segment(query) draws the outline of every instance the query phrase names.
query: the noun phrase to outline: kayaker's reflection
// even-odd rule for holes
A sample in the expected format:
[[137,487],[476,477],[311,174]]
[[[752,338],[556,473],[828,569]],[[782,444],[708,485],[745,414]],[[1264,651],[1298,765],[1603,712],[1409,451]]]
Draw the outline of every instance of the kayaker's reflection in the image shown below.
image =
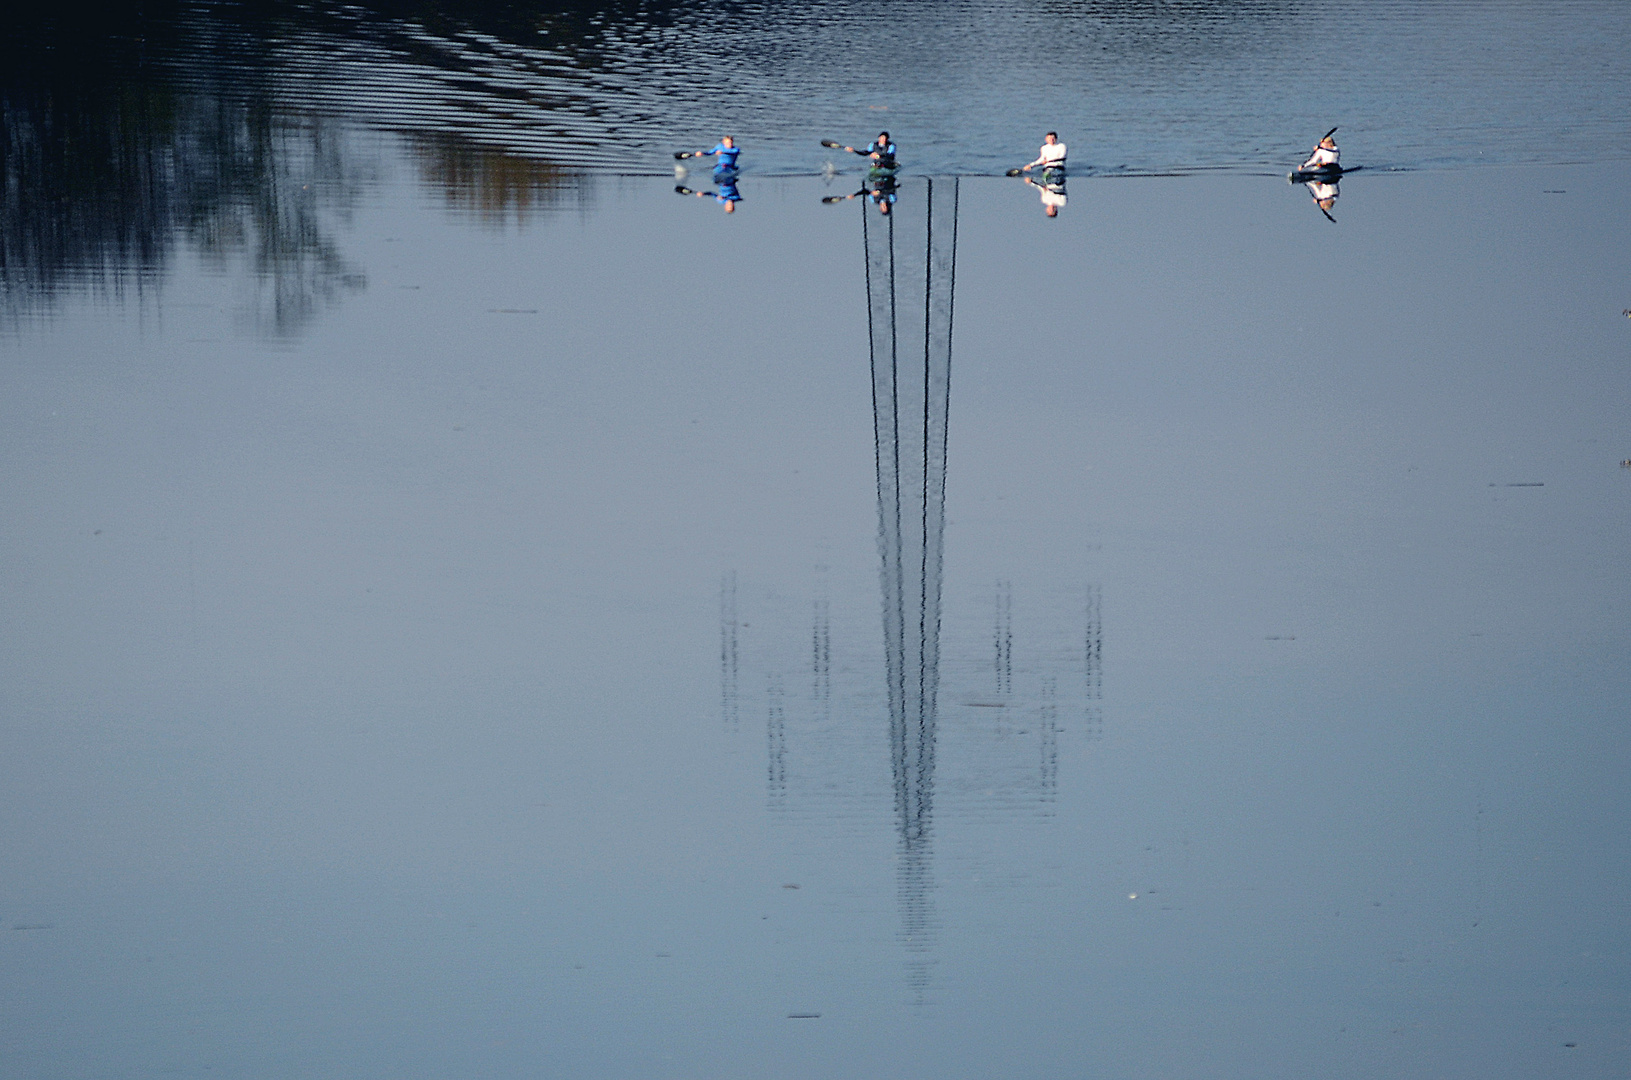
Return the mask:
[[1057,217],[1060,209],[1066,205],[1067,195],[1064,170],[1062,168],[1045,170],[1041,181],[1026,177],[1024,182],[1038,189],[1044,214],[1051,218]]
[[1327,219],[1334,224],[1336,220],[1330,211],[1340,195],[1338,178],[1332,178],[1328,180],[1310,180],[1305,182],[1305,186],[1310,193],[1316,206]]
[[876,205],[881,214],[888,215],[898,196],[899,185],[895,175],[874,175],[867,184],[852,194],[844,196],[827,196],[822,199],[822,203],[833,204],[865,196]]
[[733,171],[715,169],[713,176],[717,189],[709,191],[697,191],[682,184],[675,187],[676,193],[695,196],[699,198],[714,198],[717,203],[721,204],[727,214],[734,212],[737,203],[743,198],[738,189],[738,174]]

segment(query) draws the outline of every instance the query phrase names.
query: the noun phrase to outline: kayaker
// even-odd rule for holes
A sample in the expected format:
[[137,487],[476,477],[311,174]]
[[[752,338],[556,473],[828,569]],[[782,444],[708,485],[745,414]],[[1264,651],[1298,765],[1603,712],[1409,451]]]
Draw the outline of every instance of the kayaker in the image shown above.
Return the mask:
[[1066,146],[1058,141],[1057,133],[1051,131],[1046,134],[1037,159],[1024,167],[1022,171],[1028,171],[1037,166],[1042,166],[1043,171],[1063,169],[1066,164]]
[[735,171],[737,167],[737,160],[740,153],[740,148],[736,147],[733,136],[726,135],[714,147],[706,151],[698,152],[697,156],[713,156],[717,159],[714,168],[715,172]]
[[888,215],[897,198],[897,186],[893,177],[883,177],[874,183],[868,197],[875,204],[882,215]]
[[1326,218],[1334,223],[1336,218],[1330,212],[1340,195],[1339,185],[1334,179],[1329,181],[1314,180],[1306,181],[1305,186],[1309,192],[1315,204]]
[[1039,194],[1045,215],[1051,218],[1057,217],[1060,208],[1066,205],[1067,199],[1067,193],[1064,183],[1040,183],[1027,177],[1024,182],[1038,188]]
[[863,150],[848,146],[843,147],[846,151],[865,155],[873,161],[875,168],[889,169],[896,167],[896,146],[891,142],[888,131],[882,131],[877,138]]
[[722,174],[721,169],[716,169],[714,178],[719,190],[704,192],[696,191],[683,185],[676,185],[676,193],[704,198],[712,197],[721,205],[727,214],[734,213],[737,204],[742,198],[737,185],[737,179],[733,172],[726,171]]
[[864,186],[859,190],[847,196],[831,196],[823,198],[823,203],[835,203],[857,198],[865,197],[876,205],[880,213],[887,216],[898,197],[898,184],[893,176],[883,175],[878,177],[872,182],[870,187]]
[[1333,128],[1317,144],[1308,160],[1301,165],[1299,171],[1336,171],[1340,169],[1339,160],[1340,152],[1332,136],[1338,128]]

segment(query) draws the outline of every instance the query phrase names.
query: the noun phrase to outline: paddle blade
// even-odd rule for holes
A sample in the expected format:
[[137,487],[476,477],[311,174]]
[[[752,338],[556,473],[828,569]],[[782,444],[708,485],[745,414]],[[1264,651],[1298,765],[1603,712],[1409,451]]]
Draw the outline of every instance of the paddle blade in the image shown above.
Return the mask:
[[1332,136],[1338,128],[1334,127],[1327,132],[1325,136],[1321,137],[1323,142],[1323,138],[1328,138]]
[[1005,176],[1012,177],[1018,176],[1024,171],[1020,168],[1012,168],[1006,171]]
[[841,148],[842,144],[832,140],[824,139],[820,141],[820,145],[827,148]]
[[696,193],[693,190],[683,185],[676,185],[675,192],[684,195],[692,195]]
[[821,199],[822,204],[834,204],[840,202],[845,201],[846,196],[826,196]]

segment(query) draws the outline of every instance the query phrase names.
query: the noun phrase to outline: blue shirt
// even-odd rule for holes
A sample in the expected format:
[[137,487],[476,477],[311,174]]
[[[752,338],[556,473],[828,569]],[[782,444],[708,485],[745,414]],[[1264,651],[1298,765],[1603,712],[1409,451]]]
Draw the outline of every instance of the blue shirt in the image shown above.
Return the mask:
[[741,151],[740,147],[725,147],[722,142],[705,153],[712,155],[717,155],[716,170],[737,169],[737,159]]

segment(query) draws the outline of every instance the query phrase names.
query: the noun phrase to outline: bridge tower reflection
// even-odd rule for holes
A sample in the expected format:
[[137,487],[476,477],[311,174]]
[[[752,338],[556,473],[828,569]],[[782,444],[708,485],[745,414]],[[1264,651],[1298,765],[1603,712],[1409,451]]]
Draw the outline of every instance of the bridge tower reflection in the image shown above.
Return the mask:
[[874,423],[880,571],[891,750],[899,850],[898,886],[903,943],[912,955],[912,979],[921,993],[926,983],[936,924],[932,901],[932,835],[948,424],[959,184],[954,179],[908,181],[893,213],[874,215],[868,202],[860,202],[865,250]]

